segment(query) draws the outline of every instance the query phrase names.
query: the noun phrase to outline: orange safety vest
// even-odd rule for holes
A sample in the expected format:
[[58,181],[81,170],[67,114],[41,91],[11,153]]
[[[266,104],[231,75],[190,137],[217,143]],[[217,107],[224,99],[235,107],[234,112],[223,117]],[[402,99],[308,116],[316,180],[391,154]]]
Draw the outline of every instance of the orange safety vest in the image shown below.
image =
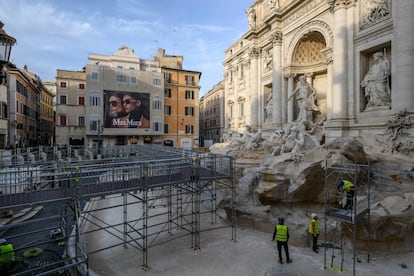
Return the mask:
[[[309,233],[314,234],[319,234],[319,232],[318,221],[314,219],[313,218],[309,226]],[[314,223],[314,229],[312,226]]]

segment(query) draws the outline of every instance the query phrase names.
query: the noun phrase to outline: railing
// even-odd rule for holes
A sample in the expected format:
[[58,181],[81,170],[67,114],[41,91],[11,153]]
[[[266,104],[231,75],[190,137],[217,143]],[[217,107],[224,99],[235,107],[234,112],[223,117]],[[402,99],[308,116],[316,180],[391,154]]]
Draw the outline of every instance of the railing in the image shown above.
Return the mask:
[[141,146],[137,151],[129,151],[127,157],[116,157],[98,160],[77,160],[71,159],[48,162],[41,161],[22,163],[16,163],[12,166],[3,167],[0,171],[0,210],[24,205],[69,199],[76,197],[85,198],[147,188],[191,181],[196,172],[201,180],[215,178],[229,178],[233,176],[232,157],[190,151],[176,150],[168,147],[158,148]]

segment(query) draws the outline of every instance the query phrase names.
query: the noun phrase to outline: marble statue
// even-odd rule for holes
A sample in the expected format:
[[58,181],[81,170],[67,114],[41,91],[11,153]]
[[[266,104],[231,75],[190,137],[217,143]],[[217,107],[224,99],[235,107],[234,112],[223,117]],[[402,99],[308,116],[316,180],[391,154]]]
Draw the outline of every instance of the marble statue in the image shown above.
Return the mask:
[[312,125],[313,121],[313,116],[315,112],[319,111],[319,110],[315,103],[316,96],[316,92],[314,88],[306,81],[306,77],[303,75],[299,77],[299,84],[297,87],[289,97],[288,100],[289,100],[294,96],[296,96],[297,103],[299,108],[299,112],[297,116],[296,122],[300,122],[305,123]]
[[273,66],[271,65],[273,65],[273,61],[272,56],[270,53],[270,51],[269,51],[264,61],[264,68],[268,70],[272,70]]
[[246,150],[250,150],[254,148],[257,148],[262,140],[262,135],[261,131],[254,133],[251,126],[250,125],[246,125],[245,129],[241,137],[237,137],[233,138],[232,137],[231,146],[240,146]]
[[255,28],[256,26],[256,12],[254,8],[249,8],[249,9],[245,11],[248,17],[249,24],[250,28]]
[[390,106],[391,102],[390,92],[391,92],[388,79],[391,73],[391,69],[389,61],[385,58],[383,52],[377,52],[373,54],[373,56],[375,62],[369,70],[362,81],[361,86],[365,89],[364,94],[366,98],[367,102],[365,109],[370,107],[385,106]]
[[271,153],[273,156],[291,152],[294,153],[301,153],[308,150],[312,149],[320,145],[320,144],[316,137],[308,133],[305,128],[305,125],[301,123],[288,123],[285,127],[281,141],[283,141],[273,149]]
[[264,106],[265,116],[265,121],[270,121],[272,120],[273,104],[272,100],[273,98],[273,94],[272,89],[265,100]]

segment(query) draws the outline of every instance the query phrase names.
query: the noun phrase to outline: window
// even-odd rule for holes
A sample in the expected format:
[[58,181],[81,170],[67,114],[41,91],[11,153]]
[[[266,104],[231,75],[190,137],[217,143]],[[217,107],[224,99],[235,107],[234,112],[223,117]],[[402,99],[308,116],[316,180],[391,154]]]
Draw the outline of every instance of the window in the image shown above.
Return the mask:
[[8,118],[7,105],[5,102],[1,102],[0,109],[0,118]]
[[91,80],[98,80],[98,73],[96,72],[92,72],[91,75]]
[[133,84],[137,84],[137,79],[134,75],[132,78],[131,76],[131,83]]
[[78,105],[85,105],[85,98],[83,96],[79,96],[81,97],[78,97]]
[[153,79],[153,85],[161,85],[161,80],[159,79]]
[[171,98],[171,89],[170,88],[166,88],[164,91],[164,97],[169,98]]
[[165,105],[164,108],[164,114],[167,115],[171,115],[171,106],[167,105]]
[[169,133],[169,125],[168,124],[164,124],[164,133],[167,133],[165,134]]
[[67,88],[67,82],[60,82],[60,87],[63,88]]
[[62,126],[66,126],[67,124],[67,119],[66,115],[60,115],[60,125]]
[[78,126],[85,126],[85,117],[81,116],[79,117],[78,118]]
[[164,78],[165,82],[170,83],[171,83],[171,73],[165,72],[164,74]]
[[98,120],[90,120],[90,131],[93,132],[98,132],[99,128],[100,121]]
[[126,76],[124,75],[117,75],[117,81],[120,82],[126,82]]
[[193,134],[193,125],[186,125],[186,134]]
[[162,102],[159,100],[154,100],[153,103],[152,109],[153,107],[153,109],[157,109],[160,110],[162,106]]
[[194,99],[194,91],[190,90],[186,90],[185,93],[185,99]]
[[240,78],[243,78],[244,76],[244,67],[242,63],[240,66]]
[[194,114],[194,108],[192,107],[185,107],[185,115],[188,116],[193,116]]
[[60,104],[67,104],[67,96],[65,95],[61,95],[60,98]]
[[189,75],[185,75],[186,83],[186,85],[194,85],[194,76]]
[[239,116],[242,116],[240,117],[244,116],[244,102],[240,102],[242,103],[239,103]]
[[89,99],[89,106],[98,106],[102,105],[100,103],[100,97],[96,96],[90,96]]
[[85,84],[83,83],[79,83],[79,89],[84,90],[85,88]]
[[160,132],[161,130],[161,123],[159,122],[154,122],[153,125],[153,130],[157,132]]

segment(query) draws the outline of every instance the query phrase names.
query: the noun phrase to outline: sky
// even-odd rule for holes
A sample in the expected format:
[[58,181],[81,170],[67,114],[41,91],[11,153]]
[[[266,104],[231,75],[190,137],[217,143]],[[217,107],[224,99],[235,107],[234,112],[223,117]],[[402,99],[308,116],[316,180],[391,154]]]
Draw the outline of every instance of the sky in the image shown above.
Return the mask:
[[222,64],[225,50],[248,30],[248,23],[245,11],[255,0],[246,0],[111,0],[0,0],[0,20],[5,24],[3,28],[7,34],[13,36],[17,41],[12,50],[10,61],[20,69],[27,65],[29,71],[36,74],[43,80],[55,81],[57,69],[78,71],[88,63],[88,55],[92,53],[97,54],[112,55],[122,46],[130,46],[138,57],[152,60],[159,48],[165,49],[166,55],[180,55],[184,57],[183,69],[202,72],[200,96],[207,92],[223,79],[224,68]]

